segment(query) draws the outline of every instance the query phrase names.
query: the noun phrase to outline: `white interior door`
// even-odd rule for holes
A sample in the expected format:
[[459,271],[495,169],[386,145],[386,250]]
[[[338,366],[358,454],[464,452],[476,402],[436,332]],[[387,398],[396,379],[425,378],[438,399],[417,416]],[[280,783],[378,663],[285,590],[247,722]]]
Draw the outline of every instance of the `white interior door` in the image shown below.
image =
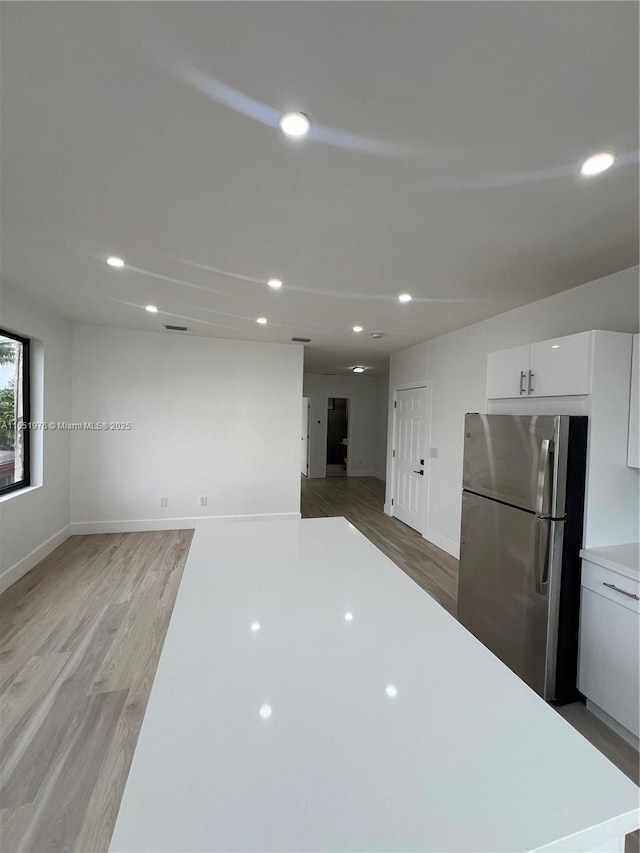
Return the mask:
[[309,397],[302,397],[302,404],[301,431],[301,458],[300,465],[302,474],[308,477],[309,469]]
[[429,436],[428,388],[420,388],[396,391],[394,414],[394,468],[393,515],[419,532],[423,532],[426,521],[427,483],[427,470],[426,466]]

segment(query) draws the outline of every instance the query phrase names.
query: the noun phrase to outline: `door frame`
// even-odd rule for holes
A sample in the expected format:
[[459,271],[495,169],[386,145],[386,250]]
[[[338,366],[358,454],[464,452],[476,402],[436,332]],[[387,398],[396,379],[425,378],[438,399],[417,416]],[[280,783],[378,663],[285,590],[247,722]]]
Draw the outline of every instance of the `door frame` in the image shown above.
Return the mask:
[[433,382],[429,380],[417,380],[413,382],[394,383],[390,388],[389,409],[387,475],[388,491],[385,498],[384,513],[395,518],[394,507],[392,501],[395,495],[396,475],[396,465],[394,453],[396,438],[396,405],[398,392],[417,389],[425,389],[428,393],[427,405],[425,411],[427,422],[427,435],[429,444],[425,447],[425,474],[427,478],[425,502],[426,507],[423,522],[423,529],[419,532],[424,538],[428,527],[428,523],[430,503],[430,487],[431,483],[430,468],[430,453],[432,398]]
[[350,477],[351,457],[351,428],[352,406],[352,395],[330,393],[325,395],[324,401],[323,434],[323,460],[324,478],[327,478],[326,468],[327,464],[326,460],[327,454],[328,420],[328,401],[330,398],[339,399],[345,399],[347,402],[347,454],[346,477]]
[[307,435],[306,446],[306,473],[301,471],[303,477],[309,479],[310,455],[311,433],[310,429],[311,423],[311,397],[303,395],[302,399],[307,401],[306,431]]

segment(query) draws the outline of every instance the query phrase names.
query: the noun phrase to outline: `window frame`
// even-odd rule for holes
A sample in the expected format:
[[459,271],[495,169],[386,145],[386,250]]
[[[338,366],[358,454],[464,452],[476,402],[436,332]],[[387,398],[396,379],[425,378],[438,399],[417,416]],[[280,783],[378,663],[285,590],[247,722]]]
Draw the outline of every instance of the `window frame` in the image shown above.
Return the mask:
[[[13,340],[22,345],[22,360],[23,372],[22,393],[23,421],[29,425],[31,418],[31,375],[30,352],[30,340],[0,327],[0,336]],[[12,492],[30,487],[31,483],[31,429],[28,427],[23,430],[23,476],[20,480],[5,486],[0,486],[0,498]]]

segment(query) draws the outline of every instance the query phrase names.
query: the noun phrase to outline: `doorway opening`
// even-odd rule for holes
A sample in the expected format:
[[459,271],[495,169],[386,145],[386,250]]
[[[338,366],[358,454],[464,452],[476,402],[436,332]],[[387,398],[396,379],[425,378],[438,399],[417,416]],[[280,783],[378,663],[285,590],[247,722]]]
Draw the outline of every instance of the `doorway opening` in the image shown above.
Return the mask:
[[348,448],[349,402],[348,398],[329,397],[327,401],[327,434],[326,457],[326,477],[338,476],[345,477],[348,472]]

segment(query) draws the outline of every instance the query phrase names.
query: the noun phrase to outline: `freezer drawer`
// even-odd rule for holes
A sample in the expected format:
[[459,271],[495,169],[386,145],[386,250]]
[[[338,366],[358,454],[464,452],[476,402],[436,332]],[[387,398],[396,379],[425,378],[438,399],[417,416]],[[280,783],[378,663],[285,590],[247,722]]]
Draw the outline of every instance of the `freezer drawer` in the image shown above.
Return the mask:
[[499,500],[541,515],[559,517],[564,514],[566,453],[569,425],[569,417],[543,415],[537,416],[485,415],[472,413],[465,416],[465,428],[463,478],[463,489]]
[[549,700],[555,698],[555,686],[559,596],[563,525],[494,501],[464,492],[462,504],[462,533],[458,599],[458,619],[475,636],[540,695]]

